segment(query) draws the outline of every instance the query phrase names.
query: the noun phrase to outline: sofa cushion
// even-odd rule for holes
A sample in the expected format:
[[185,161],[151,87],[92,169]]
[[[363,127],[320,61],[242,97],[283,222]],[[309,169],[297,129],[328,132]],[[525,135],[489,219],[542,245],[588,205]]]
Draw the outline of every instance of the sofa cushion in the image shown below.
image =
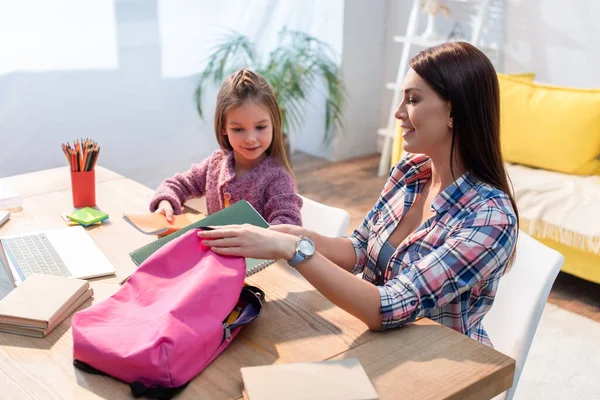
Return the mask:
[[513,185],[515,197],[520,217],[520,229],[537,238],[551,240],[579,250],[594,254],[600,255],[600,192],[600,176],[578,176],[508,164],[507,171]]
[[517,79],[521,79],[526,81],[533,82],[535,78],[535,73],[533,72],[527,72],[525,73],[519,73],[509,74],[497,73],[497,74],[499,78],[504,77],[511,77]]
[[600,174],[600,89],[578,89],[545,85],[531,82],[521,78],[498,74],[501,96],[501,137],[503,156],[506,161],[571,174]]

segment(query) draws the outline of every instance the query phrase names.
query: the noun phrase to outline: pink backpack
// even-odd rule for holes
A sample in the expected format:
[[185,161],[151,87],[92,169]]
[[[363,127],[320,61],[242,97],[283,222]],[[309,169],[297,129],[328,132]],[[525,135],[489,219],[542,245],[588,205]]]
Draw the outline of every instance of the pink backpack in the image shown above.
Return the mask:
[[[75,366],[87,372],[105,374],[129,383],[135,397],[171,398],[181,390],[225,349],[243,326],[255,320],[261,313],[264,294],[260,289],[244,285],[246,266],[244,258],[220,256],[201,244],[195,228],[166,244],[154,253],[140,266],[114,295],[98,304],[75,314],[72,319]],[[230,315],[235,308],[235,315]]]

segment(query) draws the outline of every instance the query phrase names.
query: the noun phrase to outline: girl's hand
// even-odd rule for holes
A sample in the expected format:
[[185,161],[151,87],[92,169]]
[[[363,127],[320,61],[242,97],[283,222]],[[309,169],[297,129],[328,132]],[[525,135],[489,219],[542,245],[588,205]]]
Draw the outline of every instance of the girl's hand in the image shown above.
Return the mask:
[[214,230],[201,230],[197,233],[205,246],[211,247],[214,252],[219,254],[226,255],[247,257],[261,259],[283,259],[288,261],[292,259],[295,253],[298,240],[296,236],[279,232],[272,229],[266,229],[257,227],[252,225],[245,224],[243,225],[234,225],[214,227]]
[[173,216],[174,212],[173,208],[171,204],[168,200],[161,200],[159,204],[157,209],[156,209],[155,213],[163,214],[166,218],[167,221],[172,224],[174,222],[174,218]]

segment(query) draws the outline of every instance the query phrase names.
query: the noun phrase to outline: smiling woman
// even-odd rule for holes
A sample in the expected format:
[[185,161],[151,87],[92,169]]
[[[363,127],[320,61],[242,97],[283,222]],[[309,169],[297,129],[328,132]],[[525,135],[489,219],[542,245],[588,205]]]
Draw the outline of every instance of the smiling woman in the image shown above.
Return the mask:
[[[329,238],[300,227],[280,225],[267,230],[249,226],[223,227],[197,234],[217,253],[264,259],[284,259],[335,304],[360,319],[372,330],[394,328],[413,322],[418,316],[426,316],[486,344],[492,345],[481,321],[491,307],[501,277],[510,266],[517,237],[517,214],[507,184],[499,148],[499,95],[497,78],[492,64],[482,52],[467,43],[452,42],[425,50],[414,58],[403,84],[403,97],[396,114],[404,129],[404,149],[409,153],[391,172],[379,199],[362,223],[349,237]],[[351,276],[361,273],[362,279]]]
[[440,152],[450,148],[452,136],[447,134],[446,130],[452,127],[451,109],[448,103],[439,97],[429,85],[411,68],[404,81],[403,97],[402,102],[395,115],[401,122],[403,143],[403,149],[407,152],[429,154],[433,152]]

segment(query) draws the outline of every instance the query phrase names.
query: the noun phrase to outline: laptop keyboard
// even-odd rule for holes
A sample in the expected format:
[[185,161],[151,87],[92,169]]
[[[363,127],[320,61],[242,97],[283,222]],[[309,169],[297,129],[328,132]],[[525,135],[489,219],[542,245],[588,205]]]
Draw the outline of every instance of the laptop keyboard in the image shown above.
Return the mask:
[[35,273],[69,277],[71,274],[45,234],[34,234],[15,238],[7,239],[3,239],[3,243],[13,255],[15,260],[25,276],[27,277]]

